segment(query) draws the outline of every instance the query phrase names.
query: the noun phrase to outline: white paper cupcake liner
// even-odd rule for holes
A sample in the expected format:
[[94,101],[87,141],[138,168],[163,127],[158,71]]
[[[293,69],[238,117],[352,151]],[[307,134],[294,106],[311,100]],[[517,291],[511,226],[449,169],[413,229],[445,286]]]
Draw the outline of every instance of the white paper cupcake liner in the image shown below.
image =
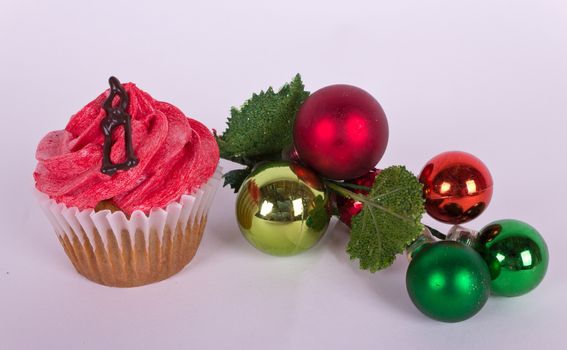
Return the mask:
[[205,226],[208,213],[222,176],[219,166],[212,177],[192,194],[182,195],[179,201],[170,203],[165,209],[151,209],[149,216],[138,210],[133,212],[129,218],[121,211],[100,210],[96,212],[92,209],[80,210],[76,207],[67,207],[61,203],[57,203],[46,195],[36,190],[39,203],[52,225],[67,255],[79,273],[91,280],[104,285],[120,287],[132,287],[160,281],[178,272],[189,263],[197,251]]

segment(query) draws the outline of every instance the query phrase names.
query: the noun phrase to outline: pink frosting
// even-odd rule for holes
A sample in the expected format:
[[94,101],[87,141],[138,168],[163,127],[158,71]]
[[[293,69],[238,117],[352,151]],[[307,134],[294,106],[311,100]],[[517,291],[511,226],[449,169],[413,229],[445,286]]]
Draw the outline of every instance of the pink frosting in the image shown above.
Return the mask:
[[[171,202],[179,199],[181,195],[193,192],[213,175],[219,160],[219,150],[213,135],[203,124],[187,117],[176,107],[168,103],[157,101],[130,82],[123,85],[130,97],[128,112],[132,118],[133,149],[140,162],[137,166],[110,176],[101,173],[103,136],[100,126],[101,120],[106,116],[102,106],[110,91],[106,91],[72,117],[65,129],[48,133],[39,143],[36,153],[38,163],[34,175],[37,189],[46,194],[56,201],[70,207],[75,206],[81,209],[93,208],[102,200],[109,200],[127,214],[139,209],[147,214],[153,208],[163,208]],[[114,131],[111,158],[115,164],[125,160],[124,132],[122,126]]]

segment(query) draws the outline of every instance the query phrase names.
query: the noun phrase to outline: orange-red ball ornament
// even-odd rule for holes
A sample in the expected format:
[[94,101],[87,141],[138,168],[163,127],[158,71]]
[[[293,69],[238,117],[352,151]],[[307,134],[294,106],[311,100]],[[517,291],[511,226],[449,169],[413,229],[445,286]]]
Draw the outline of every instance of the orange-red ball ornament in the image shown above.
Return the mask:
[[491,175],[488,169],[482,161],[469,153],[457,151],[451,151],[439,154],[430,160],[421,172],[419,179],[423,185],[424,196],[426,201],[425,206],[427,213],[434,218],[444,223],[459,224],[467,222],[477,217],[485,210],[491,199],[493,191],[493,183]]
[[387,145],[389,132],[387,119],[381,106],[369,93],[357,87],[348,85],[332,85],[321,89],[309,96],[299,109],[294,125],[293,134],[294,142],[297,153],[302,162],[324,177],[337,180],[348,180],[362,176],[372,169],[382,157]]

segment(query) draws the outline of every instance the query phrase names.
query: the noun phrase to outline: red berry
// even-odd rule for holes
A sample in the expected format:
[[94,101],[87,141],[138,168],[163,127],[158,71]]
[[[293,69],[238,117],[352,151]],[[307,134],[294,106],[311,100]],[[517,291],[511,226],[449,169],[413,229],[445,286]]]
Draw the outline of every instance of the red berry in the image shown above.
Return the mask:
[[[363,207],[363,203],[353,200],[353,199],[337,195],[336,199],[337,203],[337,207],[339,212],[339,219],[348,226],[350,227],[352,219],[355,216],[361,211]],[[347,182],[353,184],[370,188],[373,186],[376,176],[380,173],[381,169],[374,169],[369,172],[361,177]],[[369,192],[361,189],[353,189],[352,191],[356,193],[364,194],[365,196]]]

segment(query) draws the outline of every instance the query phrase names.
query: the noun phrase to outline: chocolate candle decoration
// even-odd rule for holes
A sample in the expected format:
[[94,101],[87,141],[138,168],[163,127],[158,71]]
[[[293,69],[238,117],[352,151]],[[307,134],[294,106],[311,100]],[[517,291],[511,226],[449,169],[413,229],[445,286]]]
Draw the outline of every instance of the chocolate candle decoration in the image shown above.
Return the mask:
[[[118,170],[127,170],[137,165],[139,161],[135,155],[132,145],[131,117],[126,111],[129,104],[129,96],[117,78],[113,76],[109,78],[110,89],[110,93],[108,97],[104,102],[103,107],[106,112],[106,116],[101,122],[101,128],[104,135],[103,158],[103,162],[101,172],[108,175],[113,175]],[[122,124],[124,128],[126,159],[123,163],[114,164],[111,160],[112,140],[112,133],[114,129]],[[113,107],[112,104],[115,96],[120,97],[117,106]]]

